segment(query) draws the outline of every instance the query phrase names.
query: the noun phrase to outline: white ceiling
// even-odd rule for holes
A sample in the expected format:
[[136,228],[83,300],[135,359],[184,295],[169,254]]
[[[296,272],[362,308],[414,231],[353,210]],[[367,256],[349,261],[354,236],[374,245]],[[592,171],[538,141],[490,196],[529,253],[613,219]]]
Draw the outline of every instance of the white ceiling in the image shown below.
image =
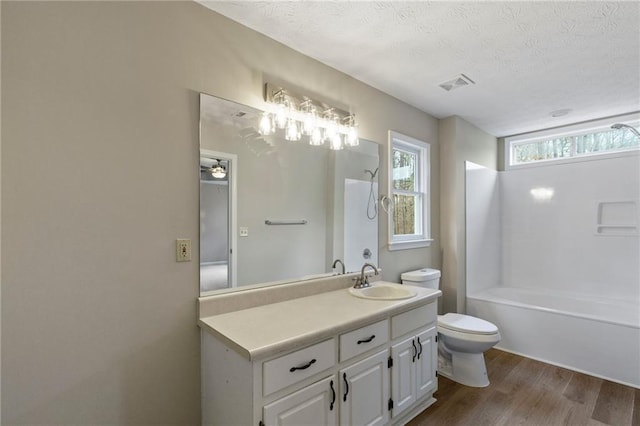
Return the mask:
[[[640,1],[619,2],[531,1],[527,2],[327,1],[266,1],[200,1],[207,7],[420,109],[438,118],[457,115],[495,136],[505,136],[640,110]],[[447,92],[437,86],[462,72],[477,84]],[[550,112],[570,108],[571,114],[553,119]]]

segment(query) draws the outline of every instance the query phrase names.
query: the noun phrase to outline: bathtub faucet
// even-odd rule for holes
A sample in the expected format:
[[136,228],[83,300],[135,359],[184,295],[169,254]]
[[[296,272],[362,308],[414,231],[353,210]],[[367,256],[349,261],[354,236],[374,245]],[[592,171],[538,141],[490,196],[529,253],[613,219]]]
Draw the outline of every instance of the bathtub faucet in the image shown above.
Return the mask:
[[361,271],[361,275],[358,277],[354,278],[355,282],[354,288],[358,289],[363,288],[369,287],[370,285],[368,281],[368,276],[365,275],[365,271],[367,267],[373,268],[375,275],[378,275],[378,269],[373,265],[369,263],[365,263],[362,268]]

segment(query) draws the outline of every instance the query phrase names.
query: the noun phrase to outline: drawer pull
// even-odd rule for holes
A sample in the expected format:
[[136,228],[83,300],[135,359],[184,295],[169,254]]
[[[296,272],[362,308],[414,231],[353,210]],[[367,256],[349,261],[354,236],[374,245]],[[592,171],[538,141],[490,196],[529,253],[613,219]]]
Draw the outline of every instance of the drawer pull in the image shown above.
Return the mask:
[[315,360],[317,359],[313,359],[304,365],[299,367],[291,367],[289,371],[291,372],[295,372],[297,370],[304,370],[308,368],[317,361]]
[[331,380],[330,383],[330,388],[332,392],[332,399],[330,405],[330,411],[334,410],[333,409],[336,398],[336,393],[333,384],[333,380]]
[[419,337],[417,337],[419,351],[417,355],[417,358],[420,359],[420,357],[423,351],[423,347]]
[[358,340],[357,343],[358,345],[364,343],[368,343],[372,341],[376,336],[374,335],[370,335],[372,336],[366,339]]

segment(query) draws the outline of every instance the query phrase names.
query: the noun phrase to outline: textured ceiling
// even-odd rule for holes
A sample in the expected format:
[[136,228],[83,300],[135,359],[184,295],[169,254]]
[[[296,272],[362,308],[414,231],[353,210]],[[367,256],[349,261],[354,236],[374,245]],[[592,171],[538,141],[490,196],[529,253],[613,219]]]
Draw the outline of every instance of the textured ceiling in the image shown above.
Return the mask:
[[[640,2],[573,2],[437,2],[415,1],[354,2],[338,1],[253,2],[201,1],[205,6],[240,23],[439,118],[457,115],[495,136],[504,136],[640,110]],[[447,92],[437,86],[462,72],[477,84]],[[571,114],[553,119],[550,112],[570,108]]]

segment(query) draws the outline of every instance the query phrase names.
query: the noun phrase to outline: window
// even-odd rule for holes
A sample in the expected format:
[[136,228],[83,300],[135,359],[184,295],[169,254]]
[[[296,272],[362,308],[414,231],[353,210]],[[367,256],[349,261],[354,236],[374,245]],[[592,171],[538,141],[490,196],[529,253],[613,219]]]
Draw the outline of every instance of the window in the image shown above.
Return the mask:
[[[507,138],[505,144],[507,163],[507,168],[544,163],[551,161],[574,161],[607,154],[617,154],[640,149],[640,137],[631,129],[640,130],[639,116],[635,115],[570,126],[564,128]],[[623,123],[621,128],[610,128],[613,123]]]
[[393,250],[423,247],[430,245],[429,201],[429,144],[392,131],[389,135],[389,192],[391,200],[391,209],[389,215],[389,249]]

